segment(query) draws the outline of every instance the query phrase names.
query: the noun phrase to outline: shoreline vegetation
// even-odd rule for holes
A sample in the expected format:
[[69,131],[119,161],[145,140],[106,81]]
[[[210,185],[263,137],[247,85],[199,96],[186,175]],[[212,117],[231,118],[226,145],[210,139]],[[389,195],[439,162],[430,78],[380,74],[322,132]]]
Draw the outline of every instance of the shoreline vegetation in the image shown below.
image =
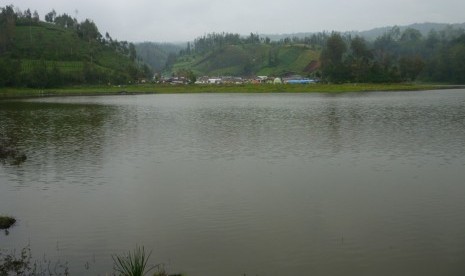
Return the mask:
[[[37,259],[33,258],[30,245],[21,249],[19,254],[14,250],[9,253],[0,248],[0,275],[61,275],[65,276],[73,274],[69,267],[69,262],[55,261],[50,260],[44,255],[42,259]],[[145,249],[137,246],[134,250],[127,253],[112,255],[113,263],[113,273],[110,275],[133,276],[141,276],[145,275],[162,276],[181,276],[184,274],[177,274],[168,273],[164,264],[150,265],[149,260],[151,253],[146,254]]]
[[418,91],[465,88],[465,85],[421,84],[400,83],[392,84],[348,83],[346,84],[313,84],[301,85],[279,84],[268,84],[218,85],[155,85],[151,84],[135,85],[113,86],[76,86],[61,88],[34,89],[30,88],[0,88],[0,99],[28,98],[35,97],[60,96],[77,96],[120,95],[143,94],[165,94],[218,93],[337,93],[360,92],[397,91]]

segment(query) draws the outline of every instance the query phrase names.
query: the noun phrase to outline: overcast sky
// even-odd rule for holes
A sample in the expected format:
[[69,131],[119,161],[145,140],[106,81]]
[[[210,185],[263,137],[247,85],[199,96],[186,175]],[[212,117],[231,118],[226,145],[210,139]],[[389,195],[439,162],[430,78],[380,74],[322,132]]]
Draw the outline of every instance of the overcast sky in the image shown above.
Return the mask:
[[283,1],[271,0],[231,0],[227,1],[209,0],[71,0],[0,0],[1,7],[12,4],[22,10],[29,9],[38,11],[42,21],[45,14],[54,9],[60,14],[67,13],[81,21],[87,18],[92,19],[97,25],[101,33],[109,32],[113,38],[135,42],[149,41],[166,42],[175,42],[191,40],[206,33],[219,32],[274,34],[303,32],[367,30],[377,27],[429,22],[442,23],[465,23],[465,0],[287,0]]

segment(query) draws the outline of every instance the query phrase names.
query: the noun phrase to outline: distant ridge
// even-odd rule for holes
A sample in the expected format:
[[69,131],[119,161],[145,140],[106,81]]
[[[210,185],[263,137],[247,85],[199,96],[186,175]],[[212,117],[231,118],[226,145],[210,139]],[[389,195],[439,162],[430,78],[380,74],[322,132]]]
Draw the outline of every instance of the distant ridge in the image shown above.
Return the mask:
[[[434,30],[438,32],[446,29],[450,27],[456,28],[460,28],[465,29],[465,23],[450,24],[442,23],[430,23],[416,23],[404,26],[398,26],[401,32],[409,28],[415,29],[421,32],[425,37],[430,31]],[[355,32],[351,33],[357,34],[370,40],[376,39],[376,38],[395,27],[396,26],[390,26],[386,27],[375,28],[367,31]]]
[[[423,35],[427,35],[430,31],[434,30],[438,32],[450,27],[456,28],[460,28],[465,29],[465,23],[457,23],[453,24],[441,23],[433,23],[428,22],[424,23],[416,23],[402,26],[398,26],[401,32],[408,28],[418,29]],[[358,35],[363,37],[369,40],[373,40],[382,35],[386,32],[390,30],[396,26],[387,26],[385,27],[379,27],[364,31],[346,31],[341,33],[350,33],[354,35]],[[295,37],[302,38],[310,36],[319,32],[300,32],[296,33],[274,34],[260,34],[261,37],[269,37],[273,41],[278,41],[282,39]],[[331,32],[330,30],[325,32]]]

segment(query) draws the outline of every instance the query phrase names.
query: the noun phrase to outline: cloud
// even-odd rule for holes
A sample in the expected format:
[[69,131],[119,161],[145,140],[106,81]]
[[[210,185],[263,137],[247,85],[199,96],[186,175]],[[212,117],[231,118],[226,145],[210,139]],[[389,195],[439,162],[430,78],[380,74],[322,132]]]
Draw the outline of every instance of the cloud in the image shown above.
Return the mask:
[[[38,10],[42,17],[53,8],[59,13],[67,13],[81,20],[88,18],[94,20],[102,33],[108,32],[114,37],[120,40],[139,41],[174,41],[191,40],[200,35],[211,32],[234,32],[246,35],[251,32],[264,33],[287,33],[300,32],[364,30],[389,25],[400,25],[425,22],[457,23],[464,22],[462,12],[465,8],[465,1],[451,0],[436,1],[432,0],[355,0],[351,1],[335,0],[289,0],[285,1],[267,0],[233,0],[229,1],[199,0],[123,0],[104,1],[93,0],[15,0],[13,4],[22,9],[30,8]],[[1,3],[2,7],[9,3]]]

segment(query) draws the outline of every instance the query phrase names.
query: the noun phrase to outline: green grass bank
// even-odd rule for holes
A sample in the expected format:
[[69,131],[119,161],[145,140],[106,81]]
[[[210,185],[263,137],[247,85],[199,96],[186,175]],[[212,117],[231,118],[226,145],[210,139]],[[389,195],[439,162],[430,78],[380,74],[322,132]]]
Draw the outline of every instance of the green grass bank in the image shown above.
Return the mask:
[[163,85],[146,84],[142,85],[114,86],[78,86],[59,88],[40,89],[20,88],[0,88],[0,99],[53,96],[104,95],[144,94],[162,94],[185,93],[335,93],[358,92],[391,91],[415,91],[444,89],[465,88],[465,86],[449,85],[421,84],[323,84],[297,85],[282,84],[280,85],[268,84],[220,85]]

